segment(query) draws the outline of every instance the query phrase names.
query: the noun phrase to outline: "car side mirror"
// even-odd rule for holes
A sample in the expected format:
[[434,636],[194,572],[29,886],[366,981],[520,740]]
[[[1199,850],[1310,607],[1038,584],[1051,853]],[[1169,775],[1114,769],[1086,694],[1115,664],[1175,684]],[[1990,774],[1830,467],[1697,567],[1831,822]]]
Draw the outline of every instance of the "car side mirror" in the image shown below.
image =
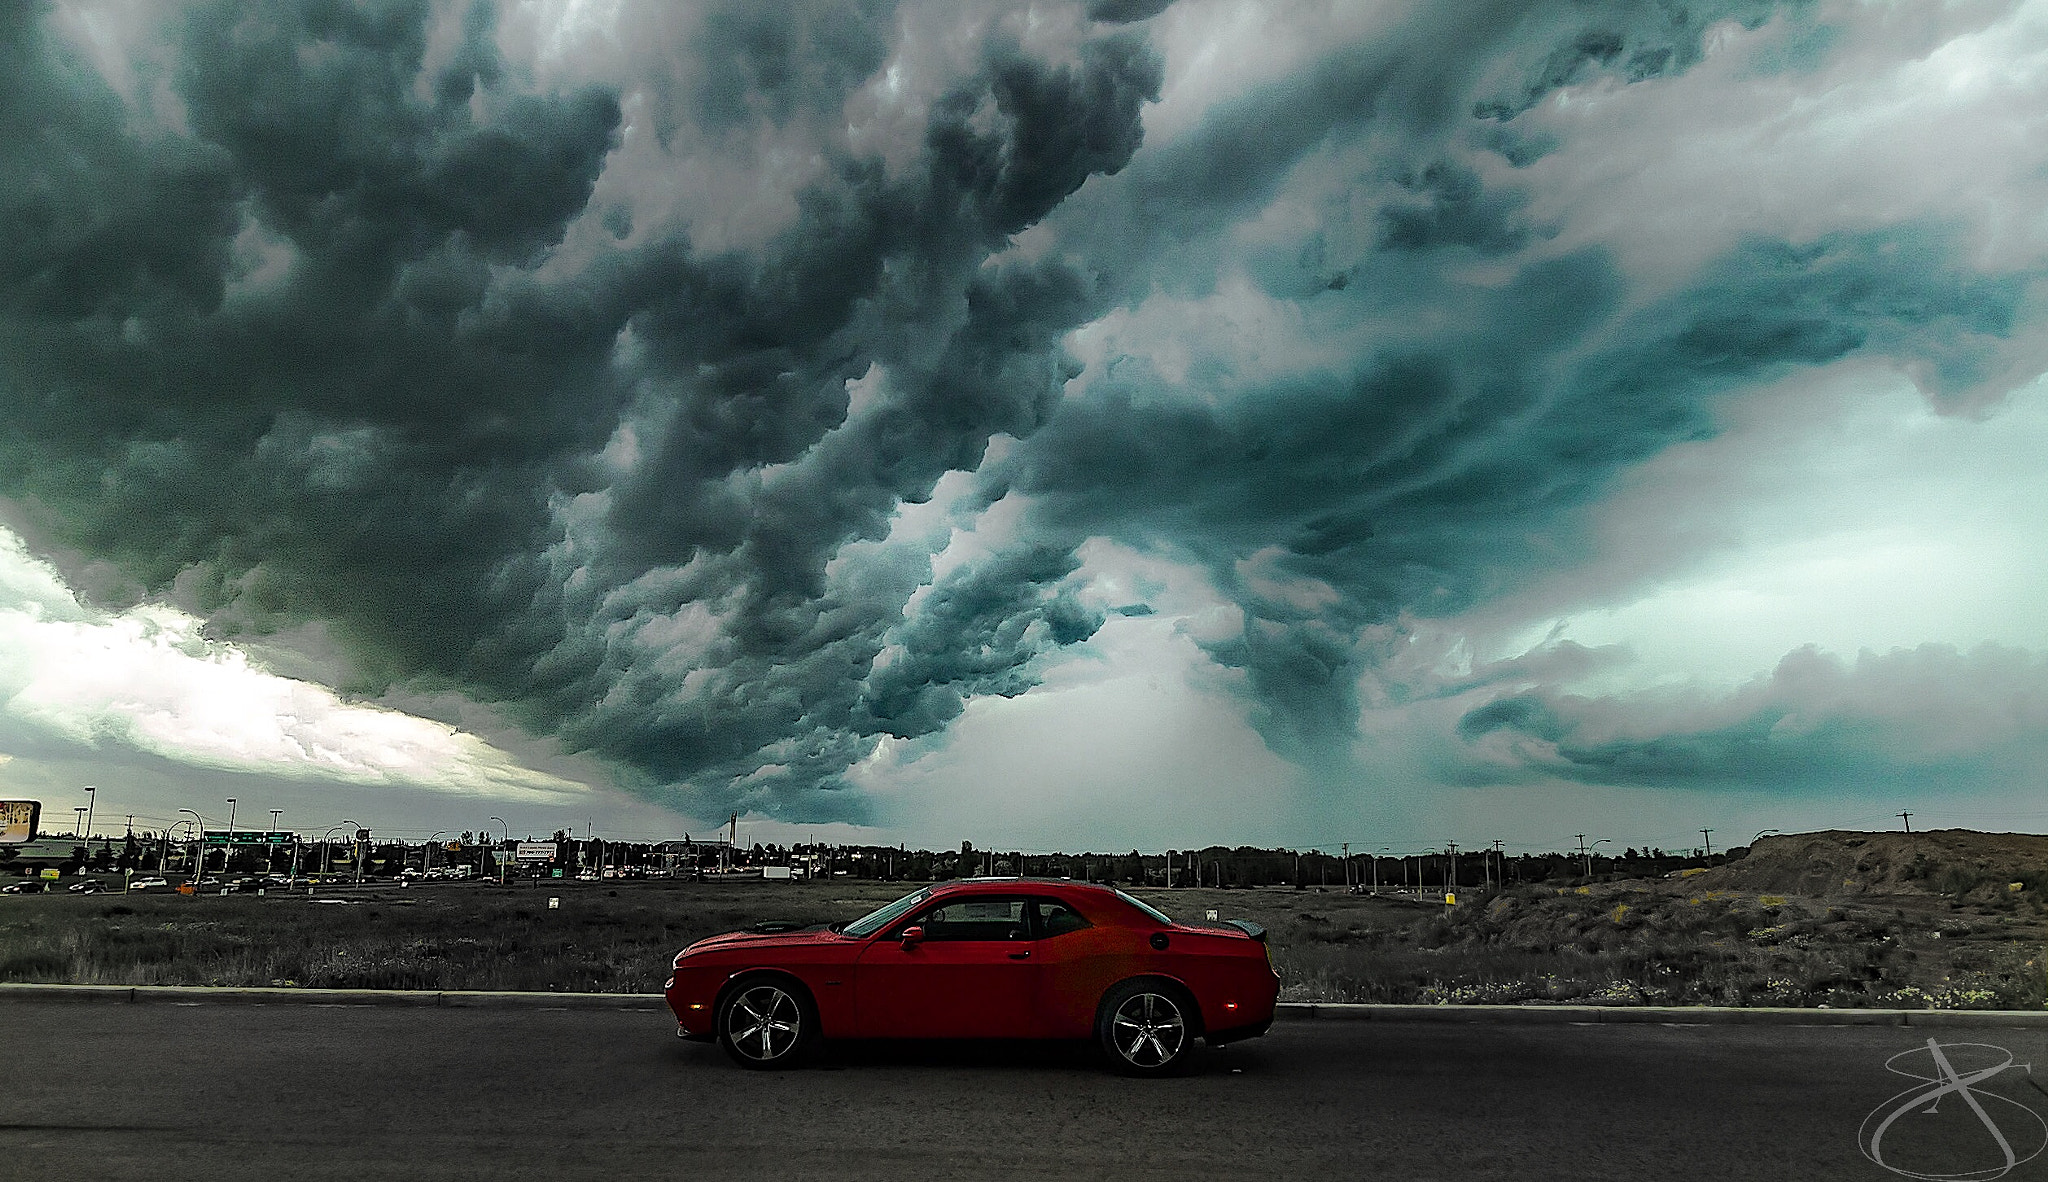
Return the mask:
[[924,940],[925,932],[921,926],[913,925],[903,930],[899,936],[902,946],[907,949]]

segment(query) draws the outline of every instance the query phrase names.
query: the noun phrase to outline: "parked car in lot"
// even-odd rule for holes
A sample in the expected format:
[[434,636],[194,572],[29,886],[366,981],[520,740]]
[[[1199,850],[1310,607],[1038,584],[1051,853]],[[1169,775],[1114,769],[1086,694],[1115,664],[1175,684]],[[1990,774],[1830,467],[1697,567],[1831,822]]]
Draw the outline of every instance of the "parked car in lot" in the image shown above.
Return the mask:
[[980,879],[944,883],[917,891],[851,923],[808,928],[771,924],[699,941],[676,955],[665,993],[682,1038],[719,1041],[733,1060],[748,1068],[776,1068],[797,1062],[823,1038],[1094,1039],[1120,1071],[1141,1075],[1168,1074],[1184,1067],[1196,1038],[1215,1044],[1261,1035],[1271,1026],[1278,986],[1260,927],[1243,921],[1203,926],[1180,923],[1119,889],[1064,880]]
[[127,885],[130,891],[166,888],[170,885],[167,879],[157,876],[132,879]]
[[0,888],[0,894],[18,894],[41,893],[45,890],[45,885],[42,881],[34,879],[26,879],[20,882],[11,884]]

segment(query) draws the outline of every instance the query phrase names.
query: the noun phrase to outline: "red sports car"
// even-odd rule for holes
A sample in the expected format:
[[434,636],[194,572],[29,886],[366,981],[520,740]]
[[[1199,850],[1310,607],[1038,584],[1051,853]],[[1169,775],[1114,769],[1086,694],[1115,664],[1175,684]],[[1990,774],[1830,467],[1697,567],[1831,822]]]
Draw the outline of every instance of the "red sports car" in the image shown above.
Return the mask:
[[979,879],[943,883],[914,892],[854,922],[799,930],[773,930],[776,925],[701,940],[676,955],[665,995],[684,1039],[718,1040],[735,1061],[749,1068],[786,1067],[819,1038],[1095,1038],[1120,1070],[1143,1075],[1171,1073],[1184,1065],[1196,1037],[1215,1044],[1264,1034],[1271,1025],[1278,986],[1260,927],[1243,921],[1214,926],[1184,925],[1121,890],[1063,880]]

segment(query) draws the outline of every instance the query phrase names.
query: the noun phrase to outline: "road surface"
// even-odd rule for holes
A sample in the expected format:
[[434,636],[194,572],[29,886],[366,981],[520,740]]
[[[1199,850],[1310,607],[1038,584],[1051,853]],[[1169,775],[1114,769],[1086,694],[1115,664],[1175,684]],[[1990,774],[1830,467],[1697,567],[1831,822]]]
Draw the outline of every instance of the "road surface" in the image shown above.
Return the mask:
[[[1865,1159],[1858,1136],[1895,1111],[1878,1153],[1919,1174],[1958,1174],[2003,1164],[1994,1126],[2019,1159],[2040,1146],[2048,1098],[2018,1066],[1978,1079],[1973,1089],[1910,1105],[1893,1098],[1921,1084],[1913,1077],[1963,1078],[1996,1064],[2001,1047],[2019,1064],[2048,1063],[2048,1032],[2040,1029],[1456,1024],[1311,1020],[1282,1022],[1267,1038],[1206,1053],[1190,1078],[1143,1082],[1105,1074],[1085,1048],[867,1046],[835,1049],[810,1070],[760,1075],[735,1069],[716,1047],[678,1042],[664,1012],[222,1004],[118,1004],[6,999],[0,1009],[0,1179],[239,1179],[802,1178],[951,1179],[1032,1178],[1655,1179],[1886,1179],[1896,1176]],[[2005,1176],[2048,1180],[2047,1157],[2022,1162]],[[1934,1066],[1929,1037],[1942,1044],[1951,1075]]]

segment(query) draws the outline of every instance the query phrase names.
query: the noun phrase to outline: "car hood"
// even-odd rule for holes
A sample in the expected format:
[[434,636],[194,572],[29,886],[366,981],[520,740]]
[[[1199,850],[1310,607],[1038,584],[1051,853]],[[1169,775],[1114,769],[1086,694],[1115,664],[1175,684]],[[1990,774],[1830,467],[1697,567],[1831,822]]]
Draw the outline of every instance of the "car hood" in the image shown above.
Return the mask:
[[731,948],[775,946],[782,947],[824,944],[838,944],[854,939],[834,931],[822,924],[812,927],[792,930],[768,932],[739,931],[705,938],[690,945],[683,950],[684,955]]

